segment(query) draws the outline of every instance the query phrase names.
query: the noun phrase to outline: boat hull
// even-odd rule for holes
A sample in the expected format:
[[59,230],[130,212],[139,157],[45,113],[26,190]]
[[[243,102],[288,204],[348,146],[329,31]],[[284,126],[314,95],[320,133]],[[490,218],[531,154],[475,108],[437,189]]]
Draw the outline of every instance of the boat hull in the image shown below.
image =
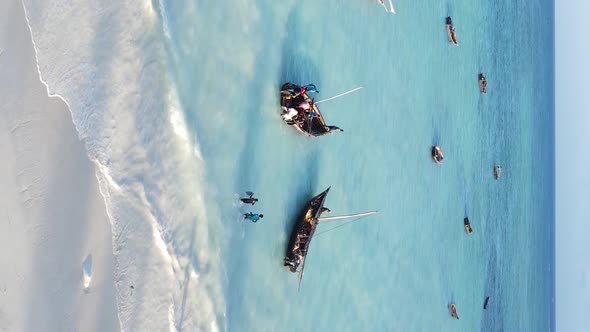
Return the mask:
[[431,149],[431,155],[434,162],[439,165],[442,163],[442,159],[439,159],[439,156],[444,158],[442,152],[441,148],[438,146],[433,146]]
[[456,46],[459,46],[456,35],[452,21],[451,17],[447,17],[446,20],[446,24],[449,41]]
[[291,96],[290,94],[285,92],[290,90],[295,91],[299,90],[301,86],[288,82],[283,84],[281,88],[280,99],[281,111],[283,114],[287,112],[289,108],[296,108],[296,106],[303,102],[307,102],[312,105],[310,111],[318,115],[316,116],[304,116],[296,121],[288,122],[290,121],[284,121],[303,134],[313,137],[323,136],[324,135],[330,133],[330,131],[326,125],[325,121],[318,107],[313,103],[313,99],[306,93],[301,94],[295,97]]
[[484,73],[480,73],[479,76],[479,82],[480,92],[484,94],[487,93],[487,81]]
[[456,305],[454,304],[449,304],[448,306],[449,312],[452,318],[457,319],[458,321],[459,317],[457,312]]
[[466,216],[464,219],[464,227],[467,234],[473,233],[471,232],[473,231],[471,226],[470,223],[469,219]]
[[311,199],[305,206],[299,215],[293,227],[287,248],[284,261],[284,265],[289,267],[291,272],[297,272],[299,267],[303,264],[306,256],[313,236],[317,227],[318,219],[324,211],[324,203],[330,187],[323,192]]

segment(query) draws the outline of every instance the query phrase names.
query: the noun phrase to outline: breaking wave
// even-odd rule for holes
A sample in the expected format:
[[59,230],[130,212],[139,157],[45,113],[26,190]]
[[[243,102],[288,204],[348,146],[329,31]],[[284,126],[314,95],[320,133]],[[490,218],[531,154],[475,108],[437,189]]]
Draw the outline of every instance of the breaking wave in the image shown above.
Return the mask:
[[48,94],[62,98],[70,109],[75,126],[86,147],[89,158],[96,164],[96,173],[111,223],[119,322],[122,330],[152,331],[159,330],[218,330],[225,310],[219,260],[222,236],[208,236],[217,225],[206,217],[210,213],[204,203],[203,187],[206,171],[198,143],[189,133],[174,84],[168,75],[163,39],[169,32],[159,13],[158,3],[145,0],[139,4],[116,1],[88,1],[83,4],[67,1],[22,0],[34,44],[40,78],[47,86]]

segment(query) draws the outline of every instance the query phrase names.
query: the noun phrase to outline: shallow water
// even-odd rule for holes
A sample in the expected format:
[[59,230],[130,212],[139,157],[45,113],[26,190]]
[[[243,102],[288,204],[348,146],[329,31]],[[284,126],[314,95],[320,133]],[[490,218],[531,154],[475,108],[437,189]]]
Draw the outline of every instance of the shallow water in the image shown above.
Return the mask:
[[[226,330],[401,330],[477,330],[491,331],[508,330],[538,331],[550,328],[552,288],[553,160],[553,2],[541,1],[515,4],[511,2],[428,3],[396,2],[397,16],[386,15],[378,6],[361,1],[283,2],[261,1],[183,5],[165,1],[170,34],[168,53],[191,131],[200,142],[209,172],[207,177],[208,203],[218,206],[223,225],[219,231],[230,235],[222,262],[226,270]],[[301,290],[297,293],[297,277],[280,266],[291,224],[304,200],[332,185],[327,205],[337,214],[379,209],[381,214],[314,237]],[[280,122],[276,90],[284,82],[317,83],[322,99],[361,85],[366,89],[320,106],[327,121],[341,126],[346,132],[316,139],[305,138]],[[230,205],[236,194],[244,190],[254,190],[262,201],[253,208]],[[455,48],[448,42],[443,21],[450,14],[456,25],[460,46]],[[432,144],[441,144],[447,157],[440,168],[430,161],[429,151]],[[266,217],[256,225],[240,223],[239,212],[263,211]],[[490,90],[485,96],[478,92],[477,73],[486,72]],[[452,301],[457,304],[461,321],[449,320],[446,305]],[[462,219],[469,215],[475,231],[468,237],[462,230]],[[493,180],[493,164],[502,163],[505,172],[499,181]],[[487,312],[481,311],[486,295],[492,296]]]
[[[554,115],[553,88],[553,2],[542,0],[485,2],[395,1],[397,15],[387,14],[375,3],[360,0],[188,2],[162,0],[132,15],[115,5],[107,10],[102,21],[88,23],[99,31],[94,49],[99,66],[85,66],[94,61],[60,52],[58,46],[36,38],[41,71],[51,88],[67,99],[79,132],[86,140],[90,156],[96,160],[113,223],[119,285],[139,278],[154,288],[131,299],[119,294],[121,327],[156,330],[167,325],[180,330],[269,331],[309,330],[314,331],[541,331],[553,328]],[[307,199],[332,185],[326,204],[336,215],[378,209],[380,213],[328,232],[334,225],[320,225],[310,250],[301,290],[297,292],[297,277],[281,265],[293,220]],[[284,125],[279,117],[278,88],[285,81],[317,84],[320,100],[361,85],[364,89],[320,106],[325,119],[346,131],[313,140]],[[79,61],[84,82],[98,82],[80,98],[76,72],[69,63],[60,73],[60,60]],[[30,11],[34,38],[42,35],[54,16]],[[460,46],[448,43],[445,16],[453,16]],[[237,204],[237,197],[250,189],[262,200],[253,207]],[[440,167],[431,162],[430,149],[434,143],[442,146],[446,158]],[[242,212],[263,212],[265,217],[256,224],[241,222]],[[478,73],[484,71],[488,79],[488,94],[479,93]],[[460,321],[450,319],[446,305],[456,302]],[[141,52],[110,60],[105,56],[129,49]],[[469,216],[474,232],[466,236],[462,218]],[[493,165],[503,165],[502,179],[493,180]],[[487,311],[482,311],[484,297],[491,296]],[[148,299],[158,302],[157,306],[141,305]],[[142,28],[150,31],[133,40]],[[125,86],[134,76],[138,85]]]

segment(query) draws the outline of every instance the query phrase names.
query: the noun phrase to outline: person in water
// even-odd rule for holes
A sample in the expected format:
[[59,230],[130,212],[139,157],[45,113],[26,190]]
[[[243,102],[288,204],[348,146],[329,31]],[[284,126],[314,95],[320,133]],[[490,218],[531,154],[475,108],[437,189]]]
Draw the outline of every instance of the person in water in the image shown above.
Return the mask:
[[243,215],[245,217],[242,219],[247,220],[249,220],[254,223],[256,223],[259,219],[263,218],[263,214],[258,214],[250,212]]
[[254,193],[249,191],[245,193],[249,196],[246,198],[240,198],[240,199],[243,203],[248,204],[254,205],[258,200],[257,198],[253,197]]

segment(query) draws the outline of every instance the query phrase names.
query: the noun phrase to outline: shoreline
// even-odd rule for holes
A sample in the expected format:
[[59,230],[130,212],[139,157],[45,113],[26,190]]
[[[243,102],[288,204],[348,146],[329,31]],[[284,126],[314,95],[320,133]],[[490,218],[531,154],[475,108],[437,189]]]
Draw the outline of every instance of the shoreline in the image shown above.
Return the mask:
[[0,34],[0,71],[5,79],[0,84],[0,153],[4,158],[0,171],[2,186],[0,190],[2,231],[0,236],[4,246],[0,259],[4,267],[0,275],[3,298],[0,307],[6,327],[10,330],[56,330],[111,331],[120,329],[115,298],[114,267],[111,226],[106,211],[104,199],[99,191],[95,166],[89,159],[72,121],[72,116],[65,102],[57,97],[48,97],[46,87],[40,80],[31,37],[22,3],[17,0],[0,4],[3,28]]

